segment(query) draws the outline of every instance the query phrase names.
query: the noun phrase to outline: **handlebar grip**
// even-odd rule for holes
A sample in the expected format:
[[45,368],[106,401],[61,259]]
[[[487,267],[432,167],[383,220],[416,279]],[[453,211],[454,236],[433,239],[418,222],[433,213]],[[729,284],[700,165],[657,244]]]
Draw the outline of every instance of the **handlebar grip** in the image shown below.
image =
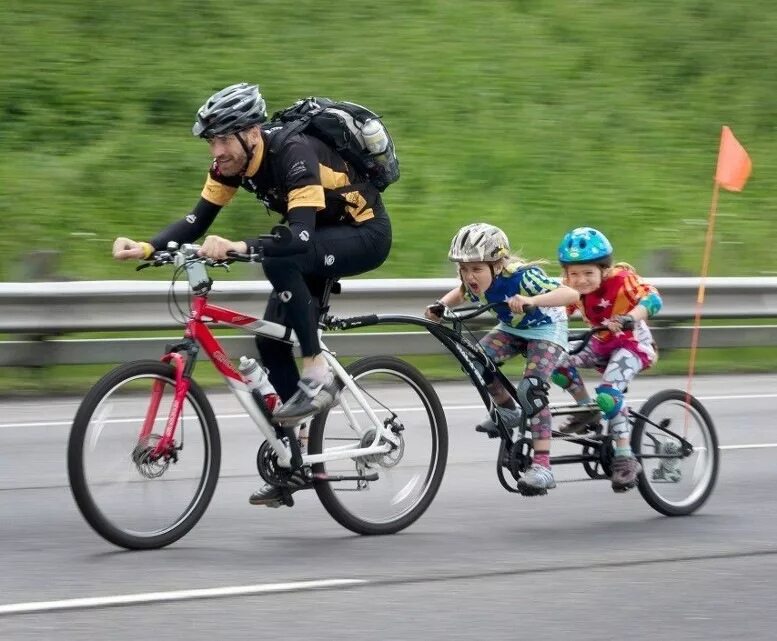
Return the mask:
[[626,331],[633,330],[635,325],[634,317],[629,314],[620,315],[615,318],[621,323],[621,327]]
[[259,236],[260,239],[270,241],[278,244],[282,246],[288,245],[292,240],[292,233],[290,229],[283,225],[276,225],[271,230],[269,234],[263,234]]
[[379,320],[377,314],[369,314],[371,315],[358,316],[340,319],[338,324],[339,328],[344,330],[353,328],[373,325],[377,324]]
[[445,305],[439,301],[435,301],[435,303],[428,305],[427,309],[437,317],[442,317],[444,313],[445,309]]

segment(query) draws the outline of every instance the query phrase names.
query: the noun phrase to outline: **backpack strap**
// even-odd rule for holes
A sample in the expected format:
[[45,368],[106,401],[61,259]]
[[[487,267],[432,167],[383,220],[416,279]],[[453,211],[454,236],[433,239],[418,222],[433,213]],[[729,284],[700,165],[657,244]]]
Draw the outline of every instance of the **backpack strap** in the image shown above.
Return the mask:
[[268,153],[276,155],[285,143],[287,139],[294,135],[303,131],[308,125],[313,117],[322,111],[324,107],[318,104],[316,107],[307,112],[303,115],[287,124],[283,124],[280,131],[272,135],[268,149]]

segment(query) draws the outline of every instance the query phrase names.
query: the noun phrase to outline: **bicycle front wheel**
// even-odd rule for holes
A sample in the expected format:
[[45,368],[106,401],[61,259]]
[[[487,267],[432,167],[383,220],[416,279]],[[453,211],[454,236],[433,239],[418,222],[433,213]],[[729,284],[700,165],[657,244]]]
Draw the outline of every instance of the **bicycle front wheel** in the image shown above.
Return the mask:
[[160,446],[175,393],[175,374],[171,365],[155,361],[137,361],[120,366],[107,374],[89,391],[79,407],[72,426],[68,447],[68,471],[72,493],[83,516],[96,532],[113,544],[130,549],[153,549],[169,545],[186,534],[202,516],[214,493],[220,466],[220,437],[212,408],[200,387],[192,380],[182,406],[172,442],[162,451]]
[[[406,528],[421,516],[431,503],[441,483],[447,459],[448,439],[446,418],[439,399],[432,386],[416,368],[398,358],[382,356],[359,359],[346,368],[361,392],[367,405],[399,442],[388,452],[371,456],[339,459],[313,465],[315,488],[324,507],[336,521],[351,531],[361,534],[391,534]],[[365,411],[352,392],[344,388],[337,404],[327,412],[319,414],[310,427],[309,454],[331,453],[337,450],[367,446],[374,442],[376,432]],[[346,476],[349,480],[319,480],[321,476],[331,479]]]
[[639,491],[650,506],[661,513],[670,516],[689,515],[703,505],[713,490],[718,474],[719,459],[718,440],[712,420],[703,405],[695,398],[680,390],[669,389],[661,391],[647,399],[637,415],[632,436],[632,448],[644,467],[638,483]]

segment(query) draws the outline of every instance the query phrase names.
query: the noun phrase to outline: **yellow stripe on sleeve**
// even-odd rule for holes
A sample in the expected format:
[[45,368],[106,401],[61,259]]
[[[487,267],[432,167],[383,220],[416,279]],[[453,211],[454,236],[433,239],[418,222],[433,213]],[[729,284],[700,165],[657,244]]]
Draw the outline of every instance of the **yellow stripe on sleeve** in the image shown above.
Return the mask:
[[220,206],[224,206],[228,204],[239,188],[225,185],[217,181],[209,175],[206,181],[201,194],[202,198],[215,205]]
[[320,185],[310,185],[291,190],[288,195],[288,210],[299,207],[313,207],[320,210],[325,208],[325,203],[324,188]]

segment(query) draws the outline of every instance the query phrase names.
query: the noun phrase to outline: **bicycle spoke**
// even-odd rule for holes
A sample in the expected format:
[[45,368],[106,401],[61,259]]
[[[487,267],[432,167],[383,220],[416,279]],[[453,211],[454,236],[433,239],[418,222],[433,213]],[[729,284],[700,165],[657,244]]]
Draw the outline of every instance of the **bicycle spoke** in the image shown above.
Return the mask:
[[[80,509],[91,525],[108,540],[126,547],[158,547],[178,538],[196,522],[210,497],[218,471],[219,444],[214,441],[214,425],[209,425],[203,409],[191,393],[184,402],[174,439],[163,451],[159,451],[174,395],[174,381],[158,374],[169,370],[169,366],[154,362],[151,371],[135,363],[136,373],[125,376],[108,375],[85,399],[75,421],[69,449],[69,468],[72,488]],[[154,385],[159,390],[157,412],[147,412]],[[186,449],[181,448],[184,431],[186,435]]]
[[[447,454],[447,432],[441,408],[432,388],[415,369],[399,360],[388,357],[362,359],[349,367],[368,407],[382,423],[379,431],[365,420],[357,428],[353,424],[354,417],[368,415],[352,392],[346,389],[341,393],[340,404],[318,419],[311,428],[311,453],[328,452],[347,443],[355,447],[371,447],[377,441],[377,445],[391,445],[387,452],[331,461],[314,466],[314,472],[325,478],[338,476],[357,477],[353,480],[339,482],[329,481],[316,484],[323,504],[333,517],[346,527],[361,533],[385,533],[397,531],[410,524],[428,507],[441,479]],[[380,431],[385,428],[390,437],[380,437]],[[377,474],[377,480],[364,480],[368,476]],[[342,407],[350,408],[351,412],[342,411]]]

